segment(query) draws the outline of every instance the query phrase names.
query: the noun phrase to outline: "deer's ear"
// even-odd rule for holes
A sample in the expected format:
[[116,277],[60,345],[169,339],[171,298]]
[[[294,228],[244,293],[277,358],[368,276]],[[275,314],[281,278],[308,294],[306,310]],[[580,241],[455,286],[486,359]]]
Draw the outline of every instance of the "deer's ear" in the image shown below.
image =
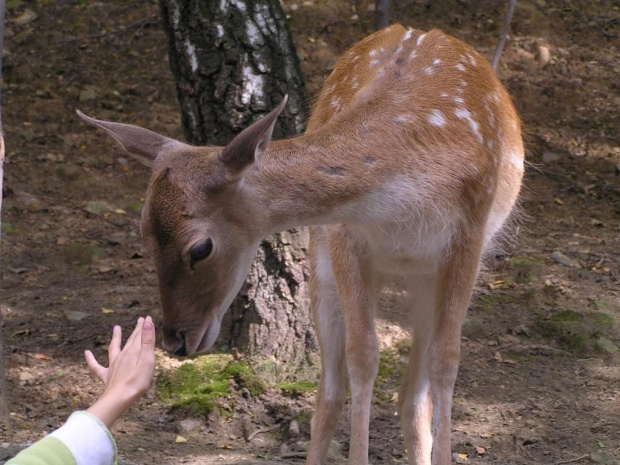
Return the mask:
[[78,110],[77,113],[83,120],[90,124],[103,130],[113,138],[132,156],[148,167],[152,167],[154,160],[160,155],[176,148],[180,148],[185,145],[181,142],[158,134],[152,131],[135,126],[119,123],[109,122],[95,119],[87,116]]
[[271,139],[275,123],[278,117],[282,112],[287,102],[288,97],[286,94],[278,106],[267,115],[244,130],[239,134],[224,148],[220,154],[220,159],[229,170],[234,174],[238,175],[246,168],[259,160],[264,153],[267,145]]

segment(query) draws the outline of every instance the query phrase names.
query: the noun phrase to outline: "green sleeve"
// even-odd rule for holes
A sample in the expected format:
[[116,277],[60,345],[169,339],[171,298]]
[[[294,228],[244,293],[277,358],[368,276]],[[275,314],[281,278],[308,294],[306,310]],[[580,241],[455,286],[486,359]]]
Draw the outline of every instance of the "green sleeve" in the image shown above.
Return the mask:
[[8,461],[5,465],[76,465],[76,462],[71,452],[63,442],[53,437],[46,437],[31,446],[21,452],[16,456]]

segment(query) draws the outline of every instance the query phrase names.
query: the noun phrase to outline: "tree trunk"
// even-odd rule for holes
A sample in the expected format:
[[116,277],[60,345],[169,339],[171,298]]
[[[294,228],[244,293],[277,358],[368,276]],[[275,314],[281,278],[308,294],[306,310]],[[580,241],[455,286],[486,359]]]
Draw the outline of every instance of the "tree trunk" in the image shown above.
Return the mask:
[[[286,93],[290,101],[274,130],[275,139],[296,134],[303,130],[306,95],[299,62],[285,17],[278,0],[160,0],[165,27],[169,38],[170,67],[176,80],[184,130],[188,142],[195,144],[224,145],[243,129],[275,107]],[[316,344],[310,317],[305,281],[307,273],[305,260],[306,232],[296,230],[274,236],[262,243],[245,285],[223,321],[219,343],[221,347],[238,350],[252,360],[259,372],[269,379],[288,379],[297,377],[315,365]]]

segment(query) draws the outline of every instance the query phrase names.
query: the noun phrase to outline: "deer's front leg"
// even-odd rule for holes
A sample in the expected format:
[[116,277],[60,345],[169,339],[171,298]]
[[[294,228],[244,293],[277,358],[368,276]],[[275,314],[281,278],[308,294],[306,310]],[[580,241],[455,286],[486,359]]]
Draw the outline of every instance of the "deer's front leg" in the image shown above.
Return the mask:
[[345,321],[345,349],[347,369],[351,390],[351,432],[349,458],[349,463],[353,465],[368,465],[368,450],[370,411],[374,381],[378,370],[379,360],[379,352],[374,320],[374,309],[379,286],[375,274],[372,269],[366,245],[361,241],[345,226],[330,227],[329,243],[334,272]]
[[321,378],[316,397],[315,410],[311,427],[311,443],[306,464],[311,465],[324,465],[331,439],[337,426],[341,411],[345,401],[348,382],[345,359],[345,326],[336,286],[327,238],[324,227],[311,227],[310,232],[309,259],[310,263],[310,287],[311,307],[320,348],[321,362]]

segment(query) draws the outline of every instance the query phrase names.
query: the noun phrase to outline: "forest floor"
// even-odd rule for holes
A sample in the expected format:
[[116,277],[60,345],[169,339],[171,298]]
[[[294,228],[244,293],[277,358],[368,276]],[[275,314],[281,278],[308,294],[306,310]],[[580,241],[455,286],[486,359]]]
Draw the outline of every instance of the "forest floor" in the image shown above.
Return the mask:
[[[481,274],[464,329],[462,359],[453,412],[453,449],[457,463],[504,464],[620,463],[620,41],[620,9],[614,1],[525,0],[519,3],[498,74],[509,90],[525,123],[528,167],[514,243]],[[139,315],[159,313],[155,270],[138,237],[139,217],[149,171],[120,152],[107,137],[82,123],[74,114],[77,108],[98,118],[129,122],[181,139],[180,116],[167,59],[167,44],[155,1],[8,0],[3,107],[7,152],[2,229],[2,304],[14,442],[35,441],[60,425],[73,410],[89,405],[102,390],[83,363],[83,349],[91,348],[104,361],[113,323],[121,324],[127,334]],[[219,415],[193,416],[173,410],[152,390],[114,429],[121,457],[135,464],[208,463],[302,463],[314,397],[311,392],[294,394],[272,387],[257,397],[244,390],[230,394]],[[373,15],[365,2],[288,0],[284,3],[311,95],[315,95],[335,57],[372,31]],[[407,351],[406,309],[400,289],[390,286],[383,295],[379,318],[383,363],[371,414],[370,463],[406,463],[394,396]],[[504,1],[400,1],[392,19],[420,29],[439,28],[469,43],[491,59],[503,17]],[[330,455],[332,463],[345,464],[349,423],[345,411]],[[158,379],[181,363],[158,350]],[[300,425],[299,433],[289,426],[294,418]]]

